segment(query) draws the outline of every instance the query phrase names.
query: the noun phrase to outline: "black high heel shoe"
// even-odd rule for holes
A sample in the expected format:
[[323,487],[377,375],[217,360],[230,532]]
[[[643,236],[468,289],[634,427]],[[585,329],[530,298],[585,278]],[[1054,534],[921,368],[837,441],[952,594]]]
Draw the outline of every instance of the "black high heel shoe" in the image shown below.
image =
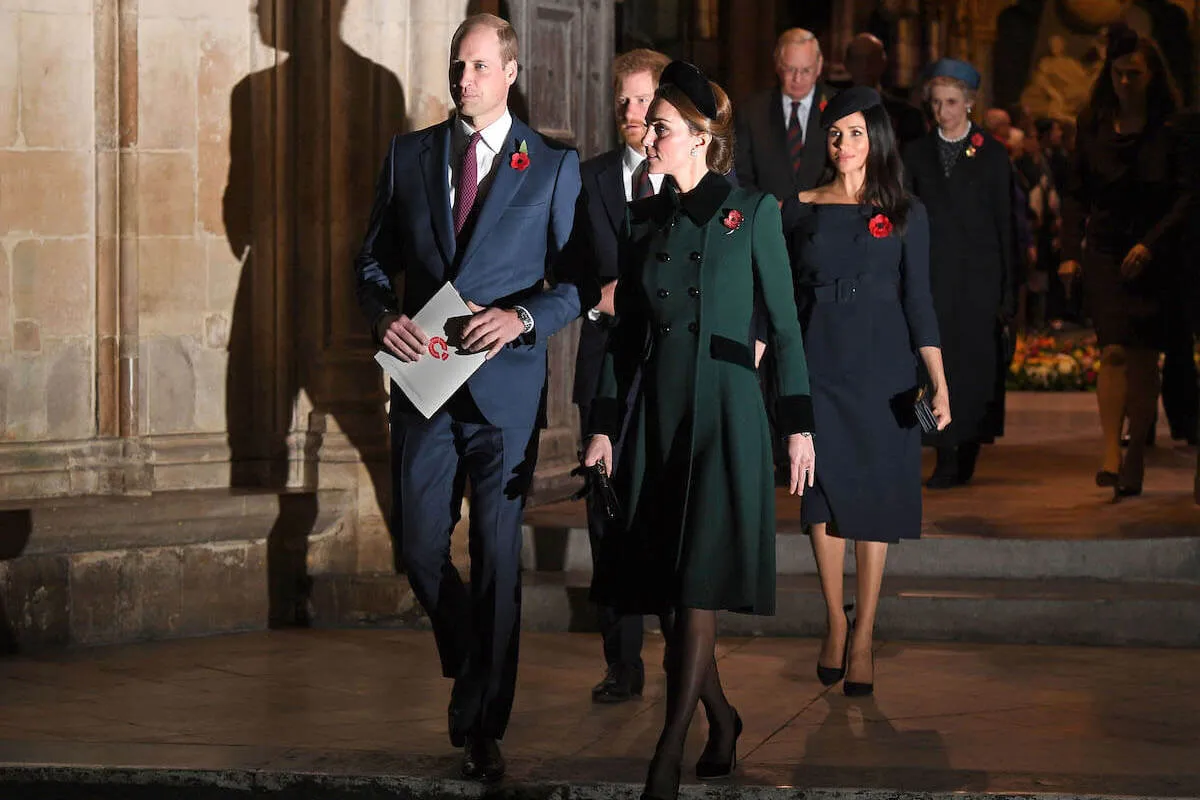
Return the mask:
[[[865,697],[873,695],[874,682],[859,682],[846,680],[843,686],[843,690],[846,697]],[[872,676],[874,676],[875,667],[874,652],[870,651],[871,660]]]
[[1096,473],[1095,479],[1095,483],[1097,487],[1105,488],[1114,487],[1118,485],[1118,473],[1105,470],[1101,470]]
[[847,624],[847,631],[845,639],[842,662],[840,667],[829,667],[823,666],[818,662],[816,669],[818,680],[823,686],[832,686],[845,677],[852,626],[848,613],[853,609],[853,603],[844,607]]
[[732,748],[728,759],[724,761],[709,760],[701,759],[697,762],[695,769],[696,777],[701,780],[713,780],[726,778],[732,775],[737,763],[737,742],[743,730],[743,723],[736,709],[734,709],[734,730],[735,734]]

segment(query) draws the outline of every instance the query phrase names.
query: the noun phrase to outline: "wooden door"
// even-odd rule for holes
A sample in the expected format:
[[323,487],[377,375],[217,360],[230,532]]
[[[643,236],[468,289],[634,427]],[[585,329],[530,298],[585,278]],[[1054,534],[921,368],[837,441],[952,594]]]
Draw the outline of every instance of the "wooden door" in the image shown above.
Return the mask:
[[[612,147],[614,140],[611,104],[610,75],[613,53],[613,4],[607,0],[514,0],[499,4],[499,12],[514,26],[520,42],[522,66],[512,104],[514,112],[542,134],[577,147],[583,160]],[[549,349],[548,428],[542,433],[534,489],[534,502],[560,498],[575,481],[567,475],[577,462],[579,439],[577,411],[570,400],[580,323],[576,322],[552,338]]]

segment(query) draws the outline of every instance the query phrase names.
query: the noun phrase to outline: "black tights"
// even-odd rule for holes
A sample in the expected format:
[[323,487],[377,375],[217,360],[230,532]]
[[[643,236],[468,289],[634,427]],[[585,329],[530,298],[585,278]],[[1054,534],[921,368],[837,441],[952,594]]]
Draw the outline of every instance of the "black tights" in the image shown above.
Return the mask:
[[721,686],[715,656],[716,628],[716,612],[712,610],[684,608],[675,611],[669,625],[665,626],[667,683],[666,702],[666,718],[646,780],[646,794],[652,797],[672,800],[678,792],[679,775],[686,736],[698,703],[703,703],[710,729],[710,734],[702,759],[719,760],[726,758],[735,741],[734,710],[725,696]]

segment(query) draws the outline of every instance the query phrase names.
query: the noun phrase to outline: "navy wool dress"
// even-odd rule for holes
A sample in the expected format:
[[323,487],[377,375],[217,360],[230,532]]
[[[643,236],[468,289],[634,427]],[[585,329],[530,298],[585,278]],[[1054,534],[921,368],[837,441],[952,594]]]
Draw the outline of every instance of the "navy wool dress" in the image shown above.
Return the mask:
[[939,333],[930,289],[928,217],[923,205],[913,197],[905,235],[874,236],[869,222],[879,211],[871,206],[798,204],[784,213],[794,220],[789,243],[811,386],[815,429],[816,483],[804,493],[800,515],[803,526],[829,522],[828,533],[853,540],[892,542],[921,536],[921,431],[913,409],[918,383],[918,347],[939,345]]

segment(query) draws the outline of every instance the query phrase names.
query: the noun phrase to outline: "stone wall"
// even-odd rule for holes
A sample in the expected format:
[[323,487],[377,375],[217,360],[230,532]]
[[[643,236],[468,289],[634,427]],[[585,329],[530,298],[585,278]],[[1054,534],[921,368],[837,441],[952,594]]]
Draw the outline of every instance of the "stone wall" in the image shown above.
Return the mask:
[[386,449],[380,381],[353,301],[349,262],[366,222],[375,174],[389,135],[443,119],[449,109],[445,48],[468,3],[457,0],[260,0],[255,8],[241,0],[0,0],[0,499],[243,485],[360,488],[364,516],[378,518]]

